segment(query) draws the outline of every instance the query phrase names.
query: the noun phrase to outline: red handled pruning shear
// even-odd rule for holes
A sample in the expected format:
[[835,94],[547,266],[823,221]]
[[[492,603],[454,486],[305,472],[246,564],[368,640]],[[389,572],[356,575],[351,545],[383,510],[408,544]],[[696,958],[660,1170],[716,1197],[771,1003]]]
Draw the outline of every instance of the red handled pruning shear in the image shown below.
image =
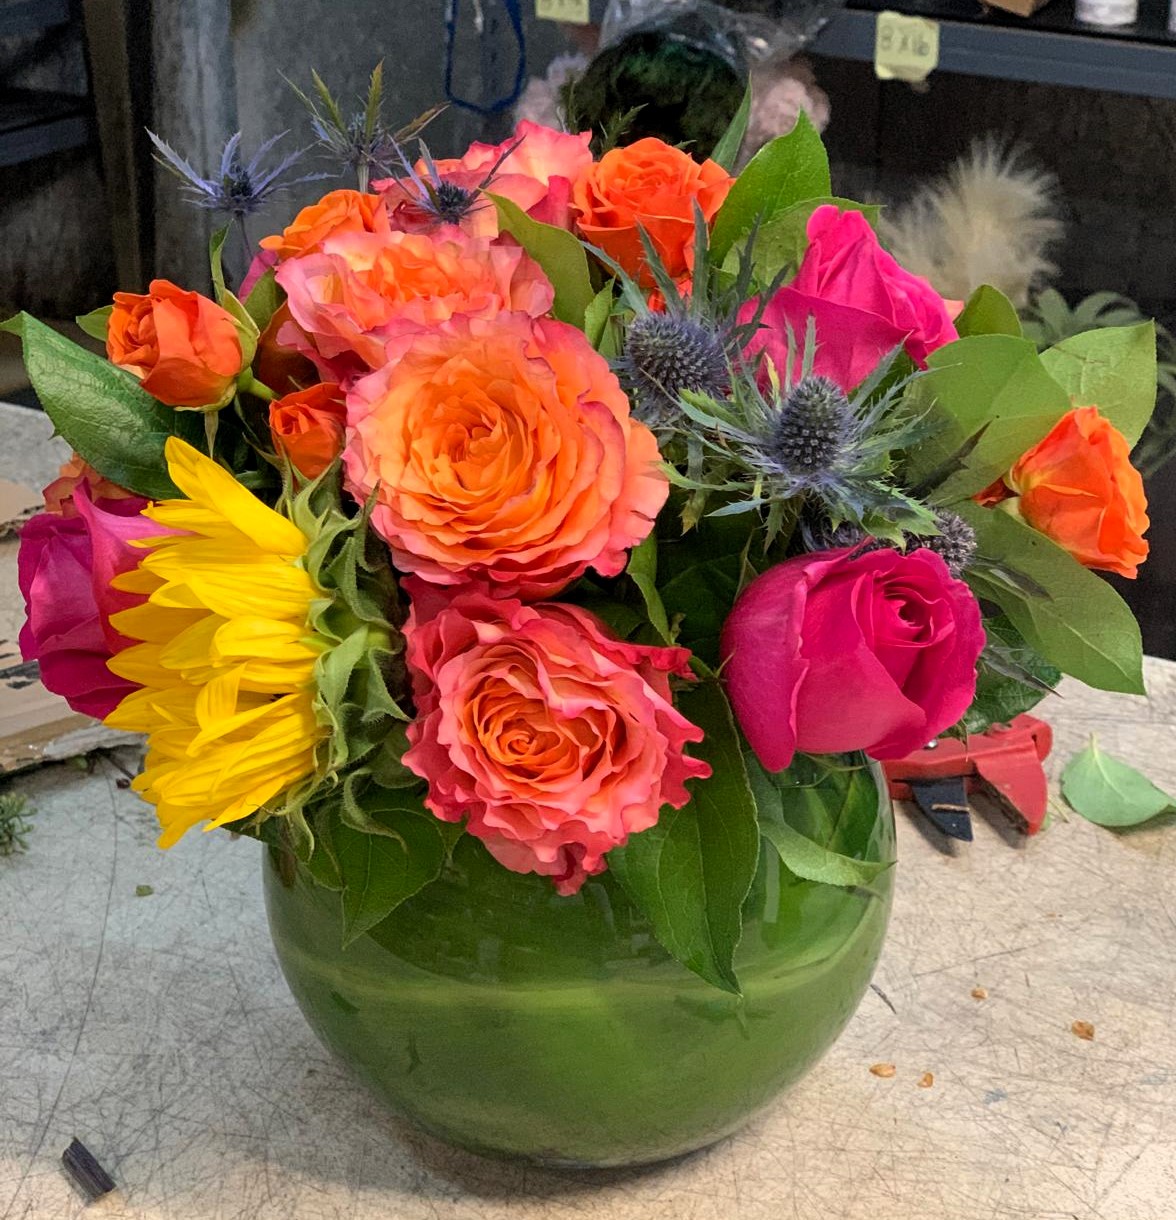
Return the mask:
[[1043,762],[1052,747],[1052,731],[1047,723],[1023,713],[1006,725],[994,725],[982,734],[969,735],[966,739],[940,738],[902,758],[882,763],[892,798],[913,800],[930,821],[946,836],[965,841],[973,840],[968,793],[980,792],[991,797],[1020,828],[1032,836],[1041,828],[1047,811],[1048,791]]

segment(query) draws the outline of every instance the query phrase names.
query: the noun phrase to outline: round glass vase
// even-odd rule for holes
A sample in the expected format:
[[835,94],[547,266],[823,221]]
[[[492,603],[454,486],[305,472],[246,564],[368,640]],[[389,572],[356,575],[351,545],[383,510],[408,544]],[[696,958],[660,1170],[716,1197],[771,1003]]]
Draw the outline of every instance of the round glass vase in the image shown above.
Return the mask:
[[[590,880],[575,897],[559,897],[547,879],[508,872],[468,835],[462,837],[444,874],[343,950],[340,896],[316,884],[305,868],[266,852],[264,882],[270,927],[282,970],[315,1034],[398,1112],[443,1140],[483,1154],[520,1158],[550,1166],[621,1166],[655,1162],[702,1148],[733,1132],[811,1069],[847,1024],[869,984],[889,919],[893,869],[882,873],[867,890],[802,881],[764,844],[755,880],[744,905],[744,929],[734,962],[744,995],[732,996],[704,982],[667,954],[642,916],[608,872]],[[837,824],[837,850],[863,860],[894,859],[893,818],[878,769],[871,774],[876,797]]]

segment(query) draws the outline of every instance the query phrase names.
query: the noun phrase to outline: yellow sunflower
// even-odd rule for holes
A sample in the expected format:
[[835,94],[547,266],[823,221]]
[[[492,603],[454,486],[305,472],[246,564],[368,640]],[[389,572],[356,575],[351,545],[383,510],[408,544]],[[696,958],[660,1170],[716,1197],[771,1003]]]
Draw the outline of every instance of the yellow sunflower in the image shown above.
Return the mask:
[[108,664],[116,674],[141,685],[105,719],[109,726],[149,734],[145,769],[132,786],[155,806],[162,829],[160,847],[170,846],[195,824],[208,820],[207,830],[248,817],[315,772],[317,747],[327,733],[315,715],[315,663],[327,645],[310,628],[311,605],[325,596],[304,567],[309,540],[297,526],[258,500],[227,471],[178,438],[167,439],[168,473],[187,499],[156,502],[144,514],[173,533],[141,542],[148,550],[138,568],[115,579],[115,588],[147,596],[145,603],[111,617],[113,626],[125,636],[142,642],[116,655]]

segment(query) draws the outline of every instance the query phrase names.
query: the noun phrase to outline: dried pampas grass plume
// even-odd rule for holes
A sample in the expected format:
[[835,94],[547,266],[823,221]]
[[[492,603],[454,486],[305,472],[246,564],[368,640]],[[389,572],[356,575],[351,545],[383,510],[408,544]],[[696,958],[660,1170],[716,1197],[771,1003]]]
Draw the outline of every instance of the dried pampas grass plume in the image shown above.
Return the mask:
[[884,210],[880,227],[884,242],[904,267],[928,279],[940,294],[949,299],[966,299],[980,284],[992,284],[1020,308],[1027,304],[1031,288],[1038,288],[1058,270],[1048,256],[1048,249],[1062,237],[1065,228],[1058,214],[1054,175],[1027,161],[1022,151],[990,137],[979,141],[941,177],[920,188],[906,204]]

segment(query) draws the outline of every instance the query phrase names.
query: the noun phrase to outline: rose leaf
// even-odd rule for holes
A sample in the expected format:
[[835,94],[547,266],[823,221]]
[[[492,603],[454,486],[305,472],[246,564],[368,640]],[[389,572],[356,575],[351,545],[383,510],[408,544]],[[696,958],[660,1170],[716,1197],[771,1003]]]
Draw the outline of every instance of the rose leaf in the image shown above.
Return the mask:
[[1082,817],[1100,826],[1118,828],[1136,826],[1162,814],[1176,811],[1176,802],[1137,770],[1100,750],[1093,735],[1090,744],[1068,763],[1061,776],[1062,793],[1067,803]]

